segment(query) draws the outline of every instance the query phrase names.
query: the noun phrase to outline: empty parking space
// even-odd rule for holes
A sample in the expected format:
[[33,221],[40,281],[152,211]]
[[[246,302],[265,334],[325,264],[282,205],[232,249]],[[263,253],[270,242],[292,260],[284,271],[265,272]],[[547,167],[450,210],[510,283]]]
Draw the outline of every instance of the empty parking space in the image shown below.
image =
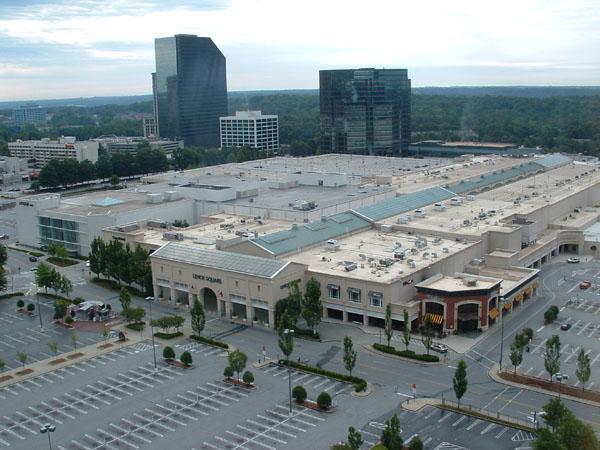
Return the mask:
[[[340,395],[351,392],[354,388],[352,384],[339,381],[325,376],[312,374],[291,369],[292,386],[301,385],[306,388],[310,398],[315,398],[321,392],[325,391],[329,393],[333,396]],[[275,377],[278,377],[288,383],[288,368],[274,364],[262,367],[261,371],[265,374]]]
[[221,434],[215,436],[213,440],[203,442],[203,448],[210,449],[225,449],[272,450],[286,445],[290,441],[299,437],[325,422],[326,415],[295,404],[292,413],[289,412],[289,404],[278,404],[271,408],[266,410],[252,418],[235,425]]

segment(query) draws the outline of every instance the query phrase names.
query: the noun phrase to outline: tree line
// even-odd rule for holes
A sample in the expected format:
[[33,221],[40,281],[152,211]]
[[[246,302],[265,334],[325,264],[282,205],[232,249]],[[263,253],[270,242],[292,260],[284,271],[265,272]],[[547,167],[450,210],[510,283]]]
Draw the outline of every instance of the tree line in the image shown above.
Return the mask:
[[148,252],[137,244],[133,251],[128,245],[123,245],[119,240],[112,240],[106,243],[98,236],[92,242],[90,246],[90,252],[88,256],[90,271],[94,273],[98,279],[101,275],[109,279],[111,278],[117,281],[120,286],[122,282],[130,286],[134,283],[142,287],[145,291],[147,295],[152,295],[152,275]]

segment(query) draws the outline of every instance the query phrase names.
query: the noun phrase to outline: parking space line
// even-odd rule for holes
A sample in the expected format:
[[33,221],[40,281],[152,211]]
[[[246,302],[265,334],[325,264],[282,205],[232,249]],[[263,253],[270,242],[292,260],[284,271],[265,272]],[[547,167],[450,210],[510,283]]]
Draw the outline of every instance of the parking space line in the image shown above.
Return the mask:
[[438,420],[438,423],[440,423],[453,416],[453,414],[447,412],[443,417]]
[[578,335],[582,334],[587,328],[590,324],[590,322],[588,322],[581,328],[582,329],[578,331],[577,334]]
[[580,347],[578,345],[575,349],[564,361],[566,363],[579,351]]
[[482,430],[480,434],[482,435],[487,433],[489,431],[493,429],[496,425],[495,423],[490,423],[487,427]]
[[[292,438],[296,438],[297,436],[293,434],[280,430],[274,429],[274,431]],[[247,422],[251,424],[261,428],[266,427],[266,426],[255,421],[247,418]],[[307,431],[299,428],[297,429],[300,431],[305,432]],[[238,425],[238,427],[240,427],[241,428],[242,427]]]
[[134,423],[126,419],[122,418],[120,420],[130,426],[130,428],[138,428],[150,433],[154,435],[162,438],[164,435],[153,430],[151,428],[144,425],[141,426]]
[[477,419],[467,427],[466,430],[470,430],[469,431],[483,421],[479,419]]
[[509,430],[509,428],[508,427],[504,427],[495,437],[497,439],[499,439],[505,432]]
[[455,421],[452,425],[452,427],[454,427],[461,423],[461,422],[467,418],[465,417],[467,416],[461,415],[459,419]]
[[[216,439],[227,444],[228,445],[232,446],[234,449],[251,450],[241,445],[238,445],[235,443],[225,439],[219,436],[215,436],[215,440]],[[219,447],[218,446],[219,450],[223,450]]]

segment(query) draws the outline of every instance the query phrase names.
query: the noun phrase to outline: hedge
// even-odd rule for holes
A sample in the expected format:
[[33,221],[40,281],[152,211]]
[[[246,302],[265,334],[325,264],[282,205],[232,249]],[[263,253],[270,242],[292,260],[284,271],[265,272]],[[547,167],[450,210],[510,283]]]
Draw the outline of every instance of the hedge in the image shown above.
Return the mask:
[[34,251],[29,252],[30,255],[36,257],[42,257],[46,255],[43,253],[38,252]]
[[[316,374],[325,376],[342,381],[354,384],[356,392],[360,392],[365,391],[367,387],[367,383],[364,379],[354,376],[350,376],[304,364],[292,361],[289,361],[289,366],[296,369]],[[288,361],[281,359],[283,360],[279,360],[279,364],[285,366],[288,364]]]
[[144,329],[145,323],[143,322],[140,322],[136,323],[131,323],[126,325],[126,327],[132,330],[137,331],[141,331]]
[[190,338],[196,341],[204,343],[213,346],[219,347],[224,349],[228,349],[229,347],[227,343],[202,336],[192,335],[191,334]]
[[67,303],[72,303],[72,299],[56,294],[50,293],[40,293],[37,295],[50,298],[58,300],[63,300],[69,302]]
[[12,297],[23,296],[26,294],[23,292],[16,292],[12,293],[8,293],[2,294],[0,295],[0,299],[10,298]]
[[155,332],[154,335],[155,337],[163,339],[172,339],[183,335],[183,333],[182,332],[168,333],[159,332]]
[[295,329],[294,327],[294,335],[297,336],[302,337],[306,337],[311,339],[320,340],[320,336],[318,332],[318,331],[315,330],[314,334],[313,331],[309,329],[304,329],[296,327]]
[[372,346],[377,350],[386,353],[390,354],[420,361],[429,362],[439,362],[439,357],[435,355],[417,354],[411,350],[404,350],[400,351],[395,349],[393,346],[389,346],[381,344],[376,343]]

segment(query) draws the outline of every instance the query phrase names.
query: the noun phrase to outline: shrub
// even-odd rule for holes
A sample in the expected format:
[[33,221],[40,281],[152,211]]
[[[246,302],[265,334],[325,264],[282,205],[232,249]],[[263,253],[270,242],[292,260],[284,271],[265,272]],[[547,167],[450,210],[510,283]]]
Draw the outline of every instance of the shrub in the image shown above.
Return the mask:
[[188,366],[192,364],[192,357],[190,352],[189,351],[185,351],[181,354],[180,359],[180,361],[186,366]]
[[242,377],[243,382],[247,384],[251,384],[253,383],[255,379],[253,374],[249,371],[245,371]]
[[292,395],[295,401],[299,403],[301,403],[306,400],[307,396],[307,392],[305,388],[301,385],[299,385],[294,387],[292,391]]
[[233,369],[229,366],[225,367],[223,374],[227,379],[231,379],[234,373]]
[[423,450],[423,443],[419,436],[415,436],[410,442],[408,446],[408,450]]
[[81,297],[77,297],[72,300],[72,302],[73,304],[78,305],[84,302],[85,300]]
[[139,322],[137,323],[125,324],[126,327],[135,331],[141,331],[144,329],[145,325],[145,323],[143,322]]
[[175,357],[176,356],[174,351],[172,347],[168,346],[166,346],[163,350],[163,358],[169,360],[173,360]]
[[27,306],[27,311],[29,312],[33,312],[35,309],[35,305],[33,303],[29,303]]
[[181,336],[184,334],[181,332],[167,333],[159,332],[155,332],[154,335],[156,337],[167,340],[176,338],[177,337]]
[[545,311],[544,315],[544,319],[546,324],[551,323],[558,317],[559,311],[558,307],[556,305],[552,305]]
[[332,403],[332,399],[329,393],[324,391],[325,392],[321,392],[317,398],[317,404],[320,408],[325,409],[326,409],[330,408]]
[[355,392],[361,392],[365,390],[367,385],[366,381],[363,379],[355,376],[351,376],[331,371],[308,365],[299,363],[293,361],[279,360],[279,364],[284,366],[289,364],[290,367],[307,372],[313,373],[318,375],[322,375],[328,377],[341,381],[355,384]]
[[125,333],[123,331],[119,331],[118,337],[118,341],[125,341],[126,339]]
[[19,299],[16,304],[18,308],[23,308],[25,304],[23,300],[21,299]]
[[190,338],[196,341],[200,342],[225,349],[228,349],[228,344],[224,342],[212,339],[207,337],[194,335],[191,335]]
[[411,350],[404,350],[400,351],[395,349],[393,346],[389,346],[382,344],[375,343],[373,346],[376,350],[386,353],[395,355],[416,360],[426,362],[439,362],[439,357],[435,355],[417,354]]
[[534,333],[532,329],[533,328],[526,328],[521,332],[527,337],[527,341],[530,342],[533,338]]
[[69,314],[64,320],[64,323],[68,325],[71,325],[74,321],[73,316],[72,318]]
[[311,339],[320,340],[320,336],[317,330],[313,334],[313,330],[309,329],[303,329],[295,326],[294,330],[294,334],[295,336],[306,337]]

